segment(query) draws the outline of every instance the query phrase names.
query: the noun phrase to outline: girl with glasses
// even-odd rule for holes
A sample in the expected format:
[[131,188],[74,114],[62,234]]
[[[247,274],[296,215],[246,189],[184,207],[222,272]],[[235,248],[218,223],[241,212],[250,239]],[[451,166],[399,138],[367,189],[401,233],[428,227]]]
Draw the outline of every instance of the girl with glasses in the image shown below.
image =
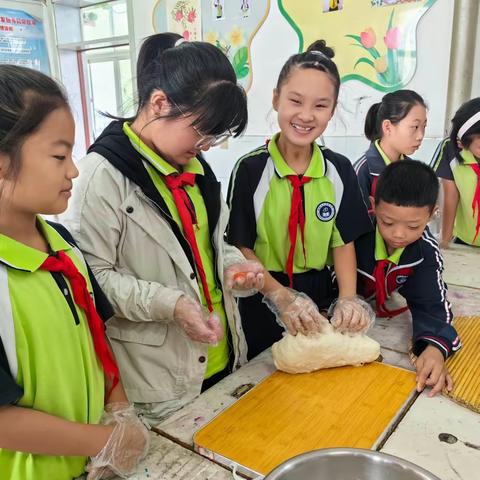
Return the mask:
[[154,423],[191,400],[203,390],[212,385],[246,360],[246,346],[233,293],[248,294],[263,286],[263,270],[260,265],[246,261],[240,251],[224,242],[224,233],[228,216],[221,194],[220,185],[201,153],[230,135],[239,136],[247,124],[246,97],[226,56],[214,46],[201,42],[186,42],[178,35],[167,33],[154,35],[146,40],[140,53],[138,68],[138,110],[134,118],[114,120],[90,148],[88,154],[79,164],[80,177],[73,194],[73,207],[66,220],[76,234],[80,246],[115,310],[115,317],[107,323],[107,332],[118,361],[127,395],[146,419]]

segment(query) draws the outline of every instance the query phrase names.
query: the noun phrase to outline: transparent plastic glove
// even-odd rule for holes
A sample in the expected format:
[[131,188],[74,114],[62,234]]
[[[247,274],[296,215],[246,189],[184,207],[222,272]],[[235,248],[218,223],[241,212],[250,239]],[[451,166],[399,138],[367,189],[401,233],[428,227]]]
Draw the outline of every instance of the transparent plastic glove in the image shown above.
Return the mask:
[[188,296],[182,295],[177,301],[174,311],[174,319],[181,327],[189,338],[195,341],[208,344],[215,344],[222,339],[224,334],[222,326],[217,314],[208,312],[200,303]]
[[91,458],[89,463],[86,468],[88,473],[87,480],[95,480],[109,478],[114,474],[124,478],[135,473],[139,463],[147,454],[149,447],[149,432],[145,426],[138,417],[132,405],[125,403],[113,403],[105,406],[105,411],[101,419],[101,423],[105,425],[115,425],[114,429],[103,449],[95,456]]
[[287,288],[282,288],[265,295],[262,300],[275,315],[278,323],[287,330],[290,334],[295,335],[299,333],[307,334],[311,332],[320,332],[324,330],[328,324],[328,320],[320,314],[317,306],[306,294]]
[[264,287],[264,267],[259,262],[248,260],[249,261],[234,264],[225,269],[224,274],[224,287],[237,297],[247,297],[255,294]]
[[375,318],[375,313],[369,304],[365,301],[358,297],[347,297],[336,300],[329,309],[329,313],[333,311],[331,323],[337,331],[359,334],[365,333],[373,326]]

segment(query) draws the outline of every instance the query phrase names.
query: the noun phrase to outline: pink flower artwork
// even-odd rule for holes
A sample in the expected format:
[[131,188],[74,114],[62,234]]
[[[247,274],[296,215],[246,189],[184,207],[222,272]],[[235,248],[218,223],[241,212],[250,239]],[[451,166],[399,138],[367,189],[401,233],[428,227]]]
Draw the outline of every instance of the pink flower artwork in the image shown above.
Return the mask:
[[366,30],[360,33],[360,38],[362,45],[366,48],[373,48],[375,45],[376,41],[376,37],[375,33],[373,29],[369,27],[369,28],[364,29]]
[[393,27],[388,30],[385,37],[384,38],[385,43],[388,48],[393,50],[398,48],[400,40],[400,32],[398,28],[399,27]]
[[183,14],[182,9],[181,11],[180,9],[176,11],[175,15],[175,19],[178,23],[179,22],[183,19]]
[[187,21],[190,23],[194,23],[196,19],[196,12],[193,8],[188,14],[187,17]]

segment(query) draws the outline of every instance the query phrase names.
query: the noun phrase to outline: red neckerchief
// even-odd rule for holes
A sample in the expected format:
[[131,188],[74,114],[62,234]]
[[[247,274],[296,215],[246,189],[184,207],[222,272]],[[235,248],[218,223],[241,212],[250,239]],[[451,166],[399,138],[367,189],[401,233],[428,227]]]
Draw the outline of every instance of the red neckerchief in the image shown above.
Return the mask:
[[377,315],[382,318],[394,317],[408,310],[408,307],[404,307],[390,311],[385,305],[387,298],[387,291],[385,270],[388,265],[394,263],[387,259],[384,259],[377,261],[373,274],[375,279],[376,299],[376,303]]
[[76,305],[84,311],[87,318],[96,354],[100,362],[107,377],[113,383],[107,395],[113,390],[119,381],[119,370],[105,336],[105,331],[104,324],[99,316],[89,292],[85,278],[79,271],[69,256],[62,251],[58,251],[56,256],[49,256],[39,268],[47,271],[60,273],[66,277],[70,284]]
[[475,241],[479,233],[480,229],[480,166],[477,164],[472,164],[470,165],[477,177],[477,183],[472,203],[473,216],[477,215],[477,220],[475,234],[473,240],[473,244]]
[[290,248],[287,260],[286,267],[290,287],[293,287],[293,264],[297,235],[297,228],[300,227],[301,238],[305,263],[306,263],[306,254],[304,238],[305,216],[304,214],[303,203],[301,188],[306,183],[310,182],[311,178],[306,176],[300,177],[296,175],[286,175],[293,188],[291,206],[288,227],[290,242]]
[[196,268],[200,278],[208,309],[212,313],[213,307],[205,272],[194,232],[193,225],[197,223],[195,212],[188,196],[184,188],[185,185],[193,186],[195,183],[195,173],[184,172],[180,174],[171,174],[163,177],[165,183],[171,192],[179,214],[183,228],[184,234],[193,254]]

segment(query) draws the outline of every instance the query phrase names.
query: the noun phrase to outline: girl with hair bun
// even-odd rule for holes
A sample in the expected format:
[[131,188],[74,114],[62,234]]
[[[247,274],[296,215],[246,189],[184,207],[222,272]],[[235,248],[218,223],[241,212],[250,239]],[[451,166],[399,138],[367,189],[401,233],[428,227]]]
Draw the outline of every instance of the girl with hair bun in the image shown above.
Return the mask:
[[283,66],[273,93],[273,108],[277,112],[280,131],[267,143],[239,159],[233,171],[230,181],[228,199],[231,211],[227,237],[229,242],[239,247],[247,258],[261,261],[266,270],[264,289],[253,297],[240,299],[239,306],[248,346],[248,357],[252,358],[281,338],[285,327],[292,335],[322,330],[327,320],[318,312],[329,307],[334,297],[329,267],[333,264],[338,282],[340,299],[335,309],[334,323],[343,330],[363,330],[368,322],[368,316],[356,299],[356,261],[353,240],[372,228],[350,161],[341,155],[318,145],[315,140],[322,135],[334,113],[339,93],[340,81],[338,70],[333,60],[334,53],[322,39],[313,43],[305,52],[292,55]]

